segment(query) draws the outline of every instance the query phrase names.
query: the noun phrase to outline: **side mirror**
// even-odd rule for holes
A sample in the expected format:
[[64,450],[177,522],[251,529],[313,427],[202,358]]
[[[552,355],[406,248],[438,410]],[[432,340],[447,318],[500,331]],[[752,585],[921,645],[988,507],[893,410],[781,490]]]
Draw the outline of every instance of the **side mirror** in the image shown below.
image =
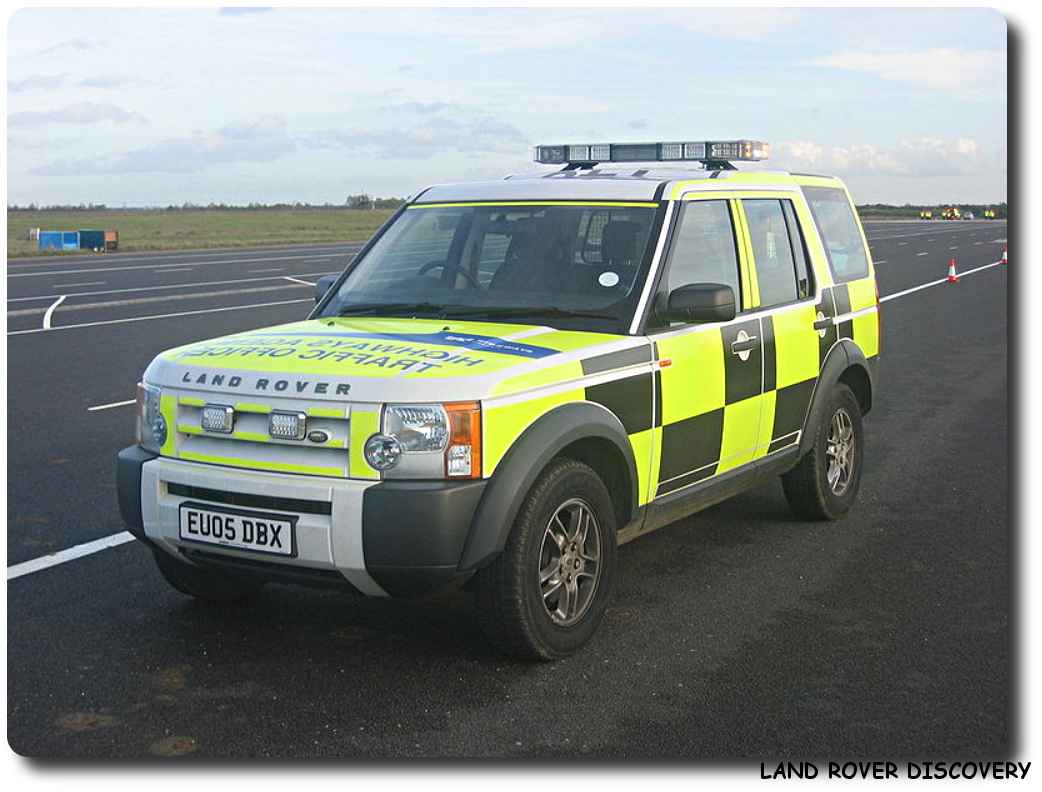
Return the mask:
[[339,277],[339,274],[323,275],[316,283],[314,289],[314,297],[316,305],[321,300],[326,293],[333,285]]
[[729,321],[736,316],[735,293],[730,286],[713,283],[697,283],[680,286],[669,293],[667,306],[666,317],[670,322],[697,323]]

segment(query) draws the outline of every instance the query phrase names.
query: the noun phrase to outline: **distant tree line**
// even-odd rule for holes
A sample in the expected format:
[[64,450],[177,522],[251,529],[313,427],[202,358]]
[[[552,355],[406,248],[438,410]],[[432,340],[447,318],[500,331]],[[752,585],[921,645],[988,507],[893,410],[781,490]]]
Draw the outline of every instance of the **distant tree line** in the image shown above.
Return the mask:
[[[103,203],[94,203],[38,205],[34,202],[27,205],[8,205],[8,211],[53,211],[76,212],[119,211],[155,211],[159,210],[171,212],[185,211],[300,210],[384,210],[395,209],[405,203],[405,198],[377,198],[364,193],[348,195],[343,204],[296,202],[283,202],[269,203],[251,202],[244,205],[212,202],[205,204],[187,202],[177,205],[134,207],[110,207]],[[932,210],[937,217],[942,208],[953,204],[933,205],[916,205],[912,204],[896,205],[876,203],[859,205],[857,210],[863,215],[882,217],[918,217],[921,210]],[[974,204],[960,203],[954,204],[964,214],[968,211],[981,218],[984,208],[994,209],[998,218],[1007,218],[1007,202],[993,204]]]
[[110,207],[103,203],[59,204],[38,205],[34,202],[27,205],[8,205],[8,211],[27,211],[31,212],[46,211],[81,212],[116,211],[192,211],[295,210],[394,209],[405,203],[405,198],[375,198],[365,194],[349,195],[343,204],[326,203],[316,204],[305,202],[282,202],[268,203],[252,202],[243,205],[213,202],[206,204],[187,202],[178,205],[129,207]]

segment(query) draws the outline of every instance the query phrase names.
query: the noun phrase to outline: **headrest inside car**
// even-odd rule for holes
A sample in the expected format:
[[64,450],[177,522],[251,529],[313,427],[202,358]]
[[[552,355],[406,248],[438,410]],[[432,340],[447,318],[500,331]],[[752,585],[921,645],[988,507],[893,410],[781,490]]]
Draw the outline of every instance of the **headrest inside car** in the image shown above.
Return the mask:
[[634,262],[640,255],[639,244],[644,225],[634,221],[613,221],[606,224],[602,230],[601,247],[602,260],[606,262]]

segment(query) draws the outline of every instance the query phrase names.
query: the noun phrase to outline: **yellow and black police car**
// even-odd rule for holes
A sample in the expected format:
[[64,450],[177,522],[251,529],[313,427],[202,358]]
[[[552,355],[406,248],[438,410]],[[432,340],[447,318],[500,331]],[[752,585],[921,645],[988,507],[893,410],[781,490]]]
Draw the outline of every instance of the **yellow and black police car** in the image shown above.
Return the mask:
[[766,144],[742,140],[538,146],[534,159],[560,169],[496,181],[435,186],[420,191],[387,222],[342,272],[317,283],[315,308],[306,320],[177,347],[154,358],[139,384],[138,443],[118,455],[120,509],[132,533],[151,546],[160,571],[175,588],[193,597],[219,601],[249,597],[268,581],[343,586],[371,596],[408,596],[455,584],[473,590],[487,636],[505,652],[537,658],[562,658],[587,643],[605,612],[615,579],[617,546],[778,475],[795,514],[807,519],[839,519],[856,501],[865,452],[862,418],[874,403],[880,345],[879,303],[868,245],[848,191],[838,179],[818,175],[736,170],[732,162],[765,159]]

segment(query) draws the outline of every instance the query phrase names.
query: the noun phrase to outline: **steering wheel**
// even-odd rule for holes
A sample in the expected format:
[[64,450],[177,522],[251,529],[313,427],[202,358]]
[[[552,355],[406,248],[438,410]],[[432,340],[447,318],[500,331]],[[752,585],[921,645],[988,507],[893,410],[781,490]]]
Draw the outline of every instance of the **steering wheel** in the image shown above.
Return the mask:
[[458,274],[462,275],[464,278],[473,288],[480,289],[481,285],[473,274],[466,270],[455,264],[450,265],[442,261],[431,261],[421,267],[418,271],[416,277],[422,277],[428,272],[436,268],[446,268],[454,271]]

